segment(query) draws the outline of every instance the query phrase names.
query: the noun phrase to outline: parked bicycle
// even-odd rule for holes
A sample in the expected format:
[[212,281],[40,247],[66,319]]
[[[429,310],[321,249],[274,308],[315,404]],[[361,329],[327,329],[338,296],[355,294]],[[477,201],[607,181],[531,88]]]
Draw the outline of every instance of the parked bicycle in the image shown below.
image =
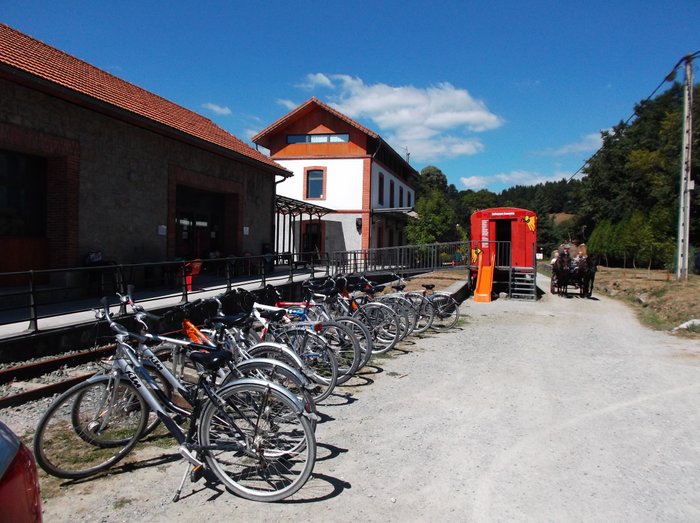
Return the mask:
[[[216,388],[216,373],[232,359],[232,352],[203,345],[189,344],[197,349],[188,355],[200,368],[197,384],[191,385],[180,382],[145,344],[149,337],[130,332],[111,318],[107,300],[103,299],[101,308],[96,313],[98,319],[105,319],[115,334],[116,352],[108,372],[94,376],[68,390],[56,399],[39,421],[34,441],[34,451],[39,465],[50,474],[64,478],[81,478],[96,474],[116,464],[133,449],[146,427],[149,411],[153,411],[178,443],[180,453],[189,464],[176,495],[176,501],[187,477],[198,479],[204,469],[210,470],[225,486],[238,495],[251,500],[272,501],[283,499],[297,492],[309,478],[316,459],[316,443],[312,427],[302,404],[293,394],[276,383],[250,378],[234,380],[222,387]],[[191,408],[178,405],[163,391],[144,364],[147,359]]]

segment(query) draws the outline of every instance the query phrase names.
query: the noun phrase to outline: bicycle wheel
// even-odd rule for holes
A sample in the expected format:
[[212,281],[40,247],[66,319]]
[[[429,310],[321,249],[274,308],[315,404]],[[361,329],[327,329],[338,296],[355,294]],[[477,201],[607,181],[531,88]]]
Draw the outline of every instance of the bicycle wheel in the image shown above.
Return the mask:
[[392,294],[380,297],[378,301],[387,305],[395,311],[399,317],[401,324],[401,340],[412,333],[415,327],[417,316],[417,312],[414,308],[412,303],[402,296]]
[[96,474],[112,466],[124,457],[138,441],[146,426],[150,410],[131,383],[126,379],[118,381],[106,375],[93,377],[73,387],[58,397],[41,418],[37,427],[33,444],[35,457],[39,466],[51,475],[68,479],[82,478]]
[[245,350],[243,356],[244,359],[256,358],[266,358],[280,361],[290,366],[304,375],[308,377],[309,372],[300,356],[288,345],[275,342],[261,342]]
[[218,390],[217,395],[222,401],[221,409],[208,400],[199,418],[198,440],[209,468],[226,487],[241,497],[256,501],[277,501],[291,496],[306,483],[314,467],[316,456],[316,441],[308,420],[300,412],[299,405],[269,385],[251,380],[240,380]]
[[314,397],[308,389],[310,382],[299,372],[290,366],[278,360],[265,358],[253,358],[237,364],[222,382],[222,387],[240,378],[251,378],[269,381],[276,383],[287,389],[302,402],[305,412],[310,414],[309,418],[313,430],[315,430],[318,417]]
[[358,366],[358,370],[365,366],[369,361],[371,357],[373,348],[372,336],[369,330],[359,319],[347,316],[343,316],[334,319],[335,322],[342,323],[346,325],[350,328],[357,339],[360,347],[361,355],[360,361]]
[[345,383],[354,375],[361,361],[362,354],[359,342],[352,329],[343,323],[335,321],[329,322],[324,321],[316,328],[316,332],[322,335],[327,342],[330,348],[334,351],[338,364],[338,373],[336,385]]
[[300,356],[305,368],[305,375],[316,384],[312,392],[314,399],[317,403],[327,398],[333,391],[337,382],[338,374],[338,363],[334,353],[322,336],[306,328],[297,327],[278,330],[275,334],[277,341],[286,344]]
[[450,296],[446,294],[434,294],[430,298],[435,308],[435,313],[431,328],[437,331],[447,330],[455,326],[459,318],[459,306],[455,300]]
[[398,343],[400,336],[400,329],[398,316],[391,308],[383,304],[375,302],[370,302],[359,307],[359,308],[352,316],[363,322],[368,328],[372,335],[373,348],[372,354],[383,354],[390,350]]
[[414,305],[418,312],[416,323],[414,330],[415,333],[422,333],[428,330],[432,324],[435,313],[435,308],[431,301],[420,293],[412,292],[405,295]]

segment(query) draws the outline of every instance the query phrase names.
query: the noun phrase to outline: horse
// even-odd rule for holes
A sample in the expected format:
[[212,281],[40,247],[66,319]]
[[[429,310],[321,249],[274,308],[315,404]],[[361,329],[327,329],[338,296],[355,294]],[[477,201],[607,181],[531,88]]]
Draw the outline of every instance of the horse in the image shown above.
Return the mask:
[[552,263],[552,273],[551,286],[550,290],[552,294],[565,295],[567,294],[567,287],[572,275],[571,259],[567,251],[561,251]]
[[579,271],[581,290],[581,296],[585,298],[591,298],[596,273],[599,262],[599,257],[596,255],[587,255],[589,256],[582,257],[579,263],[577,270]]

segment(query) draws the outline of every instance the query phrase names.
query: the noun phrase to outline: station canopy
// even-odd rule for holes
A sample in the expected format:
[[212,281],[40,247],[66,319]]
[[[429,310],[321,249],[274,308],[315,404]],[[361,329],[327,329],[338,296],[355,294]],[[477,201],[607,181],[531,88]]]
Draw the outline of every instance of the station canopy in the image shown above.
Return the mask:
[[283,196],[277,195],[275,204],[276,206],[276,212],[283,215],[298,216],[306,215],[318,217],[319,219],[327,214],[336,212],[332,209],[328,208],[293,199]]

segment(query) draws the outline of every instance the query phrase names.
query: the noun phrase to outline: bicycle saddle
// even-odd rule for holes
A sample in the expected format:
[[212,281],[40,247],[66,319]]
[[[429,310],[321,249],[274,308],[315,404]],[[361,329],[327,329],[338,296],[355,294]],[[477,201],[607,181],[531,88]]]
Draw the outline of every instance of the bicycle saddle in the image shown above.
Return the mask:
[[314,292],[321,292],[325,290],[327,291],[335,287],[335,283],[332,281],[325,280],[322,282],[315,282],[308,280],[301,285],[305,288],[309,289]]
[[374,294],[375,293],[379,293],[383,291],[385,287],[385,285],[376,285],[366,284],[363,290],[366,292]]
[[203,351],[193,351],[189,356],[192,361],[200,365],[210,371],[216,371],[226,365],[233,358],[233,354],[231,351],[219,349],[207,352]]
[[422,284],[422,288],[423,286],[426,290],[430,290],[434,289],[435,285],[436,284]]
[[286,310],[282,309],[274,311],[264,310],[259,311],[260,316],[264,318],[274,322],[279,321],[286,315]]
[[239,314],[231,315],[217,316],[207,320],[207,323],[212,324],[217,324],[215,323],[223,324],[227,328],[243,326],[252,321],[252,319],[249,314],[245,313],[237,313]]

